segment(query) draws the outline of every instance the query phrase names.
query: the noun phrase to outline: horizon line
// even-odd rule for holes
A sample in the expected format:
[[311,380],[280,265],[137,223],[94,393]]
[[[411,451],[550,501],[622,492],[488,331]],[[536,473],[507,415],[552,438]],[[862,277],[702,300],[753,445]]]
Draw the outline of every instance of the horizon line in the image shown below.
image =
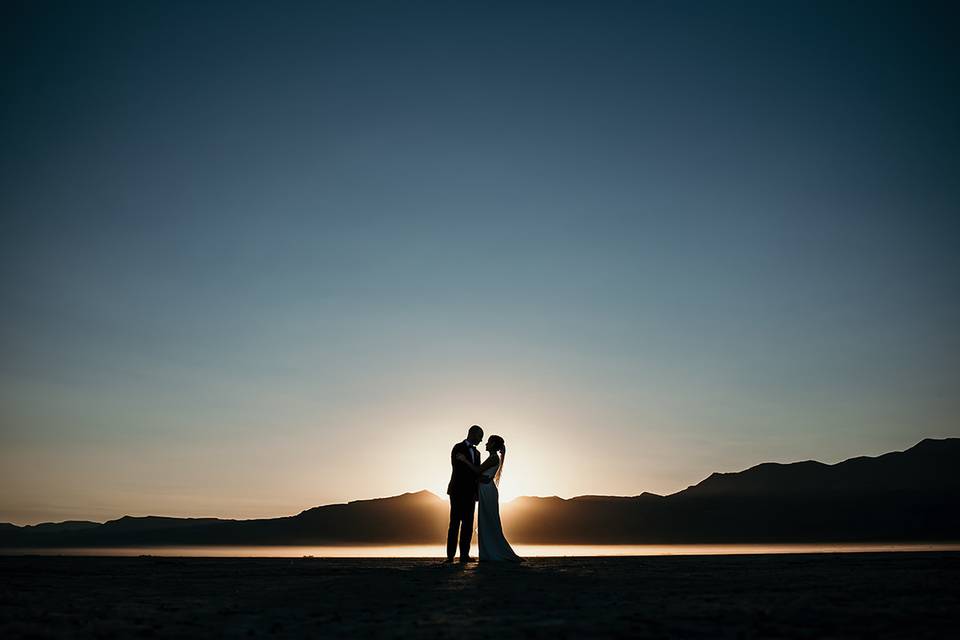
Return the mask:
[[[328,503],[307,507],[295,514],[246,518],[217,517],[213,516],[174,516],[150,514],[134,515],[127,514],[101,521],[78,519],[70,519],[58,521],[51,520],[21,525],[5,521],[0,523],[20,528],[33,527],[49,524],[80,523],[92,523],[101,525],[127,518],[163,518],[183,520],[216,520],[225,522],[267,520],[295,517],[310,510],[336,506],[344,506],[355,503],[382,500],[423,493],[427,493],[441,501],[444,499],[429,489],[424,488],[416,491],[409,491],[398,494]],[[607,498],[635,498],[645,495],[657,497],[669,497],[691,488],[715,475],[720,475],[742,473],[763,465],[773,465],[786,466],[813,462],[832,467],[852,460],[863,459],[873,459],[892,454],[904,453],[926,442],[942,442],[952,440],[960,440],[960,437],[947,437],[940,438],[924,437],[913,445],[902,450],[891,451],[872,456],[866,455],[855,456],[833,463],[826,463],[809,459],[784,463],[778,462],[761,462],[738,471],[722,472],[713,472],[705,478],[680,490],[667,494],[661,494],[645,491],[633,495],[587,494],[574,495],[566,498],[556,495],[521,495],[504,502],[503,504],[509,504],[523,498],[571,500],[590,497]]]

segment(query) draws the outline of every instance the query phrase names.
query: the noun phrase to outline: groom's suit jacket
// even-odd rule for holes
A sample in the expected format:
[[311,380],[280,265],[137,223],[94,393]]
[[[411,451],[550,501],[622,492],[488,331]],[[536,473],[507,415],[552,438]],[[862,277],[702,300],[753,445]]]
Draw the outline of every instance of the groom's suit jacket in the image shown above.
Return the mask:
[[470,447],[465,442],[458,442],[451,451],[452,474],[448,485],[447,494],[456,498],[477,500],[479,479],[478,475],[464,463],[456,460],[457,454],[461,453],[469,459],[474,460],[476,465],[480,463],[478,452],[473,448],[476,455],[472,456]]

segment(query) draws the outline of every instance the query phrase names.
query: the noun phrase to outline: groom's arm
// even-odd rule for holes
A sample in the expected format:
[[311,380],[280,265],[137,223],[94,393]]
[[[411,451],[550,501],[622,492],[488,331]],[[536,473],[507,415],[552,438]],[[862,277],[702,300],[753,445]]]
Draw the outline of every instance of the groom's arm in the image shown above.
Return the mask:
[[457,460],[456,455],[461,454],[466,455],[466,448],[462,443],[458,443],[452,448],[451,455],[451,463],[454,467],[459,462],[468,468],[478,476],[478,481],[482,483],[489,483],[491,478],[483,476],[479,467],[470,463]]
[[481,466],[473,463],[465,459],[467,456],[467,452],[460,451],[456,452],[455,459],[476,474],[483,472]]

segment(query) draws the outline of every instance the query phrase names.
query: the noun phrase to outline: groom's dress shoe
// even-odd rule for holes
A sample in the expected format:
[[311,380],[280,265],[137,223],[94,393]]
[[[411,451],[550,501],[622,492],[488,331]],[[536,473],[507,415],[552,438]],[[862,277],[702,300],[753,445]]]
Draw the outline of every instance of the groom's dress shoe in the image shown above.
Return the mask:
[[448,558],[443,561],[443,564],[452,564],[455,562],[454,558]]
[[469,557],[464,558],[462,557],[460,558],[460,562],[461,564],[465,564],[469,562],[473,562],[477,561],[473,558],[468,556]]

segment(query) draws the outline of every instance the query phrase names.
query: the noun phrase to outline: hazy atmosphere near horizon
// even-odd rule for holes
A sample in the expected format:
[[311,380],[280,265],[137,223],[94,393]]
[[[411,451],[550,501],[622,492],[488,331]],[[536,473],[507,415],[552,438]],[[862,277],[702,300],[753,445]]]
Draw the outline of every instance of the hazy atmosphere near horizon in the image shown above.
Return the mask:
[[442,496],[450,472],[449,449],[474,422],[507,441],[502,496],[673,493],[710,475],[767,461],[836,460],[905,449],[926,437],[960,436],[960,52],[952,3],[758,2],[582,2],[345,2],[265,3],[3,2],[0,26],[0,522],[28,523],[141,515],[248,517],[288,515],[315,505],[428,489]]

